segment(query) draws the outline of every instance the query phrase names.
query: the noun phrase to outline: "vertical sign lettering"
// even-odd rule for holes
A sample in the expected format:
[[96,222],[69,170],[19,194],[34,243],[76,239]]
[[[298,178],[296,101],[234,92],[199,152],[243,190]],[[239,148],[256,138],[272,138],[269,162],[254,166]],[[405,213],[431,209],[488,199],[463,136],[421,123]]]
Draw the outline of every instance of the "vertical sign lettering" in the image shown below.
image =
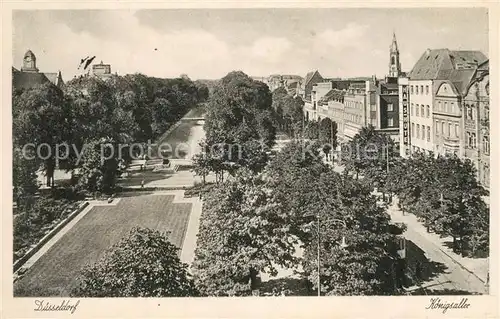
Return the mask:
[[403,123],[403,144],[407,147],[410,143],[409,121],[408,102],[408,86],[403,84],[402,89],[402,101]]

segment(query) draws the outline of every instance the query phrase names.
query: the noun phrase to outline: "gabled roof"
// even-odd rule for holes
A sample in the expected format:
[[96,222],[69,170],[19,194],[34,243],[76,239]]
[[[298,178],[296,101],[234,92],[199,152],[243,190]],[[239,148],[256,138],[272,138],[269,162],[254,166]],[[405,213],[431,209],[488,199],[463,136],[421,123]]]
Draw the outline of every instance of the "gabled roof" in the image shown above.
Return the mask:
[[467,89],[468,85],[471,81],[475,73],[475,70],[470,69],[466,69],[464,70],[454,70],[451,74],[449,78],[449,80],[453,83],[457,90],[460,94],[464,94]]
[[298,81],[295,81],[288,83],[287,86],[289,89],[297,88],[297,87],[299,83]]
[[44,74],[50,82],[51,82],[55,85],[57,85],[58,79],[58,73],[44,73]]
[[460,95],[460,93],[454,83],[448,80],[436,80],[434,83],[434,91],[433,95],[437,96],[437,93],[442,85],[445,83],[449,84],[453,91],[456,95]]
[[305,84],[303,85],[307,85],[312,79],[316,74],[320,76],[321,78],[323,77],[319,74],[318,70],[313,71],[308,73],[307,74],[303,83]]
[[487,58],[481,51],[451,51],[447,49],[436,49],[432,50],[428,49],[423,54],[417,62],[408,76],[412,80],[445,80],[452,76],[453,71],[465,68],[471,68],[487,60]]

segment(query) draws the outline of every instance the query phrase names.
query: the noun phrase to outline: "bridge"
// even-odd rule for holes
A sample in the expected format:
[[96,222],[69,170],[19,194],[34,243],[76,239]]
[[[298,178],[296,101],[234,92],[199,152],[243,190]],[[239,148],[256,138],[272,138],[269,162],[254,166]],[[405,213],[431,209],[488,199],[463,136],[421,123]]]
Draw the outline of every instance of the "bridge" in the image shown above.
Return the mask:
[[203,117],[185,117],[180,120],[182,121],[205,121],[205,118]]

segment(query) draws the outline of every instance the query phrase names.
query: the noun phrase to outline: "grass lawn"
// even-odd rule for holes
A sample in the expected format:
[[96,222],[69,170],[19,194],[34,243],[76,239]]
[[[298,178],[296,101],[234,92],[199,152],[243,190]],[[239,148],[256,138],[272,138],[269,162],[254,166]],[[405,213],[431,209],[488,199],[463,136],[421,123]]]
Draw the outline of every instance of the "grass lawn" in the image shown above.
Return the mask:
[[34,287],[38,286],[52,291],[57,290],[61,296],[68,296],[80,269],[86,264],[95,262],[102,256],[103,252],[126,235],[132,227],[138,226],[165,231],[170,231],[170,241],[178,247],[182,247],[192,205],[188,203],[173,204],[174,195],[132,195],[134,196],[122,198],[116,206],[107,206],[95,207],[90,211],[35,263],[15,285]]

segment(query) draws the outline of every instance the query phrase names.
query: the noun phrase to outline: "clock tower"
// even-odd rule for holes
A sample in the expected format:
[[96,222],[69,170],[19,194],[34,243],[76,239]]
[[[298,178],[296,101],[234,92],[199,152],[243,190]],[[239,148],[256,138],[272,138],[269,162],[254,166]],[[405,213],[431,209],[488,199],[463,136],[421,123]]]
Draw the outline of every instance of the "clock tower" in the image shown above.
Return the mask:
[[21,69],[21,71],[26,72],[37,72],[39,71],[37,67],[36,66],[36,57],[32,51],[30,50],[28,50],[25,54],[23,60],[23,66]]

